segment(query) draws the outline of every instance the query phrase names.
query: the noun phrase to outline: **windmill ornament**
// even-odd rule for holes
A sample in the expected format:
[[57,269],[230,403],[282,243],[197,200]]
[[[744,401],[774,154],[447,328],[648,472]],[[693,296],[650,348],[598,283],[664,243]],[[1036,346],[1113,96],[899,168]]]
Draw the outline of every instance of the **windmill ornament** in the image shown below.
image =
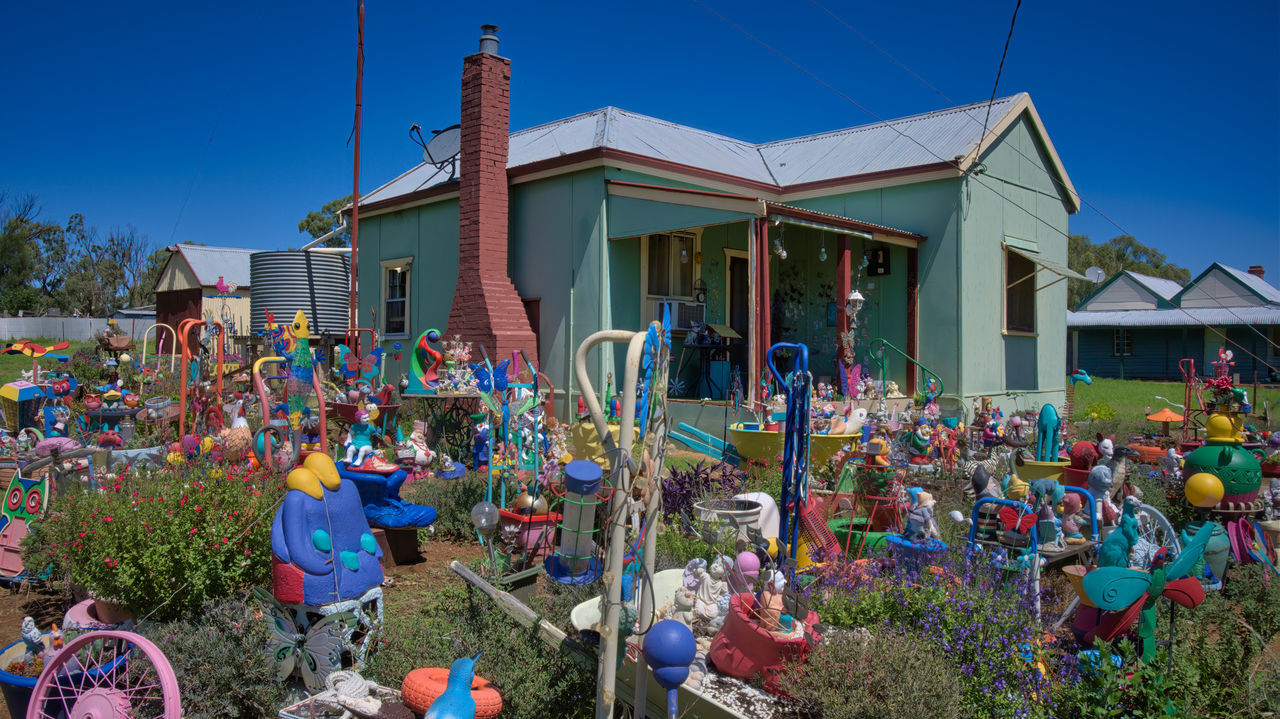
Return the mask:
[[1187,576],[1191,569],[1198,563],[1217,524],[1207,521],[1179,555],[1166,565],[1169,555],[1167,548],[1160,548],[1152,559],[1150,573],[1117,567],[1101,567],[1086,574],[1083,580],[1083,587],[1088,598],[1102,610],[1122,612],[1121,624],[1126,626],[1138,621],[1138,635],[1142,642],[1142,660],[1147,663],[1156,657],[1156,642],[1154,636],[1157,621],[1156,606],[1161,597],[1189,609],[1199,606],[1205,600],[1205,592],[1198,578]]

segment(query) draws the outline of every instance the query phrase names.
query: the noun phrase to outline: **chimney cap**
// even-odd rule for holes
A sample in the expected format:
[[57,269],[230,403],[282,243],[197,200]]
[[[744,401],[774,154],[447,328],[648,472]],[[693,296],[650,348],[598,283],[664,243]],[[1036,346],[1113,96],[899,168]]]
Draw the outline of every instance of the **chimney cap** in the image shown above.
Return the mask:
[[485,24],[481,26],[482,34],[479,44],[479,53],[496,55],[499,41],[496,35],[500,28],[496,25],[490,24]]

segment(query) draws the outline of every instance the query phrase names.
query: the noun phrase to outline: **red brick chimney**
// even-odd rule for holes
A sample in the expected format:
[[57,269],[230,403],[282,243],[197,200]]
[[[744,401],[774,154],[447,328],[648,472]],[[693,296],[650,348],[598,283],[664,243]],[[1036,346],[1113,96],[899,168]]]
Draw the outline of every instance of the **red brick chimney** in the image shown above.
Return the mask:
[[1265,271],[1264,266],[1258,265],[1253,265],[1248,268],[1248,273],[1256,276],[1260,278],[1265,279]]
[[479,52],[465,58],[462,77],[459,224],[459,262],[457,282],[446,331],[485,348],[494,363],[510,357],[511,351],[523,349],[536,364],[536,341],[520,298],[508,274],[508,187],[506,169],[508,161],[510,61],[497,55],[496,25],[483,25]]

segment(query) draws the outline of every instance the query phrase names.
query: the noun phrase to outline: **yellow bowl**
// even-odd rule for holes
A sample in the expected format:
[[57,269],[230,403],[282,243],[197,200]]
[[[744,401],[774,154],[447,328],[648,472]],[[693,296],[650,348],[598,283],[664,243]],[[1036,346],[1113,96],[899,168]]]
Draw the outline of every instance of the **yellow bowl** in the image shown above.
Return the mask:
[[[742,458],[750,460],[766,459],[773,462],[782,455],[784,443],[783,432],[745,429],[739,424],[730,426],[729,433],[733,444]],[[854,435],[824,435],[812,434],[810,438],[810,470],[824,466],[846,443],[854,441]]]

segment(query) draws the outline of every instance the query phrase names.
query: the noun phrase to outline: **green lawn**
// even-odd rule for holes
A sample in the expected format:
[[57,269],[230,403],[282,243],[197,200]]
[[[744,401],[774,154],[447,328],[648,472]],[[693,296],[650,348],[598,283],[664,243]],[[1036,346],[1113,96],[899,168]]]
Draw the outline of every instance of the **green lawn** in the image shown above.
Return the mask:
[[[0,383],[18,380],[22,371],[31,369],[32,359],[26,355],[18,354],[0,354]],[[78,349],[88,346],[96,346],[96,342],[88,341],[86,342],[72,342],[67,349],[53,351],[54,354],[63,354],[69,357]],[[47,347],[58,343],[62,340],[46,337],[25,338]],[[40,363],[42,372],[55,368],[59,364],[56,360],[48,359],[42,359]],[[11,344],[12,340],[2,342],[2,347]]]
[[[20,379],[22,371],[27,371],[31,369],[32,361],[30,357],[20,354],[0,354],[0,384]],[[87,348],[93,349],[97,347],[97,342],[93,340],[86,341],[72,341],[67,349],[53,351],[53,354],[60,354],[70,356],[80,349]],[[27,338],[47,348],[63,340],[45,337]],[[60,363],[51,359],[42,359],[40,363],[42,372],[57,368]],[[155,348],[155,339],[148,341],[148,354],[153,356]],[[137,359],[142,358],[141,345],[131,353]],[[14,340],[8,340],[0,343],[0,348],[11,344]]]
[[[1144,424],[1153,425],[1145,420],[1146,408],[1150,406],[1152,413],[1167,407],[1180,414],[1184,414],[1179,405],[1184,403],[1184,384],[1175,382],[1159,382],[1095,378],[1092,384],[1076,383],[1072,420],[1081,421],[1088,419],[1087,408],[1094,403],[1103,403],[1115,410],[1117,421],[1123,426],[1140,427]],[[1271,427],[1280,426],[1280,388],[1259,385],[1258,397],[1253,396],[1253,386],[1245,383],[1244,388],[1248,391],[1255,413],[1262,414],[1264,403],[1269,403],[1272,408]],[[1256,426],[1261,427],[1263,423],[1260,417],[1251,415],[1248,421]],[[1167,403],[1156,397],[1163,397],[1171,401]]]

